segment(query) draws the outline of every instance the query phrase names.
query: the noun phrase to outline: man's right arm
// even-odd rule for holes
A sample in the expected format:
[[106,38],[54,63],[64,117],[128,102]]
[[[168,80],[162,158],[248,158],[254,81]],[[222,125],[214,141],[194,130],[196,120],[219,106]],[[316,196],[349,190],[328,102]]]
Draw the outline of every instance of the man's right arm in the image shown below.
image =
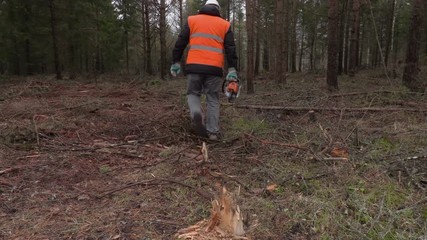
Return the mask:
[[183,55],[183,53],[186,47],[189,42],[190,29],[189,28],[188,23],[185,23],[184,27],[180,33],[174,47],[172,56],[173,62],[174,63],[180,62]]

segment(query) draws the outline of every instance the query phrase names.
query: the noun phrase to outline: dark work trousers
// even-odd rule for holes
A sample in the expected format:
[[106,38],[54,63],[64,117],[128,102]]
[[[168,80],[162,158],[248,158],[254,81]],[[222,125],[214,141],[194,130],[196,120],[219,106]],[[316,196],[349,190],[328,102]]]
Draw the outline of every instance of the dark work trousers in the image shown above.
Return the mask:
[[206,99],[206,112],[205,123],[207,134],[214,134],[219,133],[219,113],[220,113],[219,109],[220,105],[219,100],[219,96],[221,85],[222,78],[217,76],[208,75],[202,74],[188,74],[187,77],[188,80],[187,85],[187,99],[191,117],[192,121],[194,121],[196,116],[203,116],[202,112],[201,99],[201,95],[205,93]]

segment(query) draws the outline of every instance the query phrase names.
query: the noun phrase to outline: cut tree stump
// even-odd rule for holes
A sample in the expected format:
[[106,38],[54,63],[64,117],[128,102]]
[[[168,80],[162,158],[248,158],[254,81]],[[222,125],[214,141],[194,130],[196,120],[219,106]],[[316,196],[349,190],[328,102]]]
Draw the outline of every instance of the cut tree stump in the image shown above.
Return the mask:
[[223,188],[219,198],[215,199],[212,203],[211,215],[209,220],[203,220],[189,227],[180,230],[174,235],[179,239],[209,240],[230,239],[230,240],[237,239],[249,239],[244,237],[245,233],[243,226],[243,218],[238,205],[236,205],[230,193],[224,188]]

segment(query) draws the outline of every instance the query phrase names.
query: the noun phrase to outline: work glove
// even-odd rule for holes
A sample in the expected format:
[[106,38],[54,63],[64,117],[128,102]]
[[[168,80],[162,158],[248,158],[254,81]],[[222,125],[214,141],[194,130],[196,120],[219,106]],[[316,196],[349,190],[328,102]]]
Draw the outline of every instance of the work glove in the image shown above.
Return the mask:
[[230,68],[228,69],[228,73],[226,77],[226,80],[229,81],[238,81],[238,78],[236,69],[232,67],[233,68]]
[[181,71],[181,67],[180,63],[175,63],[171,65],[170,71],[172,76],[176,77]]

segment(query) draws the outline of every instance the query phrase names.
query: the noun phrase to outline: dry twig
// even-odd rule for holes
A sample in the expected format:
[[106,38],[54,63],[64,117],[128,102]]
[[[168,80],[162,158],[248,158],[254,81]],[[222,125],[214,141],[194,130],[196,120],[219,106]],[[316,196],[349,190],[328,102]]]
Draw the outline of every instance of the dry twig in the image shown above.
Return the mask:
[[342,112],[340,111],[357,112],[391,112],[395,111],[408,112],[427,112],[427,109],[419,108],[398,108],[392,107],[388,108],[378,107],[373,107],[351,108],[347,108],[327,107],[323,108],[319,107],[299,107],[279,106],[275,106],[255,105],[236,105],[236,108],[252,109],[263,110],[276,110],[301,112],[302,111],[307,112],[312,110],[315,111],[321,111]]
[[261,139],[249,134],[246,134],[244,135],[250,138],[254,139],[260,142],[264,145],[274,145],[284,147],[294,148],[302,150],[307,150],[308,148],[295,144],[288,144],[284,143],[274,142],[267,140]]
[[107,196],[119,191],[132,187],[137,186],[144,185],[148,186],[149,185],[159,185],[164,183],[162,182],[165,182],[174,183],[194,190],[201,196],[206,199],[211,200],[212,196],[195,187],[179,181],[171,179],[158,178],[154,178],[156,179],[147,180],[129,184],[106,192],[96,197],[99,199]]

